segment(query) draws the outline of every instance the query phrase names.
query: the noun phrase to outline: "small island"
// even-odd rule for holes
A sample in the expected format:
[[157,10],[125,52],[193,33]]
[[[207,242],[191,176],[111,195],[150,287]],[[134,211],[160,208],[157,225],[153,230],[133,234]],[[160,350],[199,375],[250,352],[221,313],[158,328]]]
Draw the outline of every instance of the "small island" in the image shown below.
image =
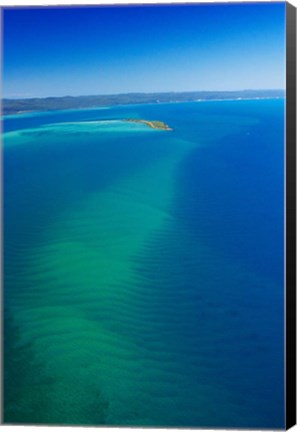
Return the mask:
[[173,129],[168,126],[168,125],[161,121],[151,121],[140,119],[126,119],[123,121],[138,123],[142,123],[154,129],[170,131]]

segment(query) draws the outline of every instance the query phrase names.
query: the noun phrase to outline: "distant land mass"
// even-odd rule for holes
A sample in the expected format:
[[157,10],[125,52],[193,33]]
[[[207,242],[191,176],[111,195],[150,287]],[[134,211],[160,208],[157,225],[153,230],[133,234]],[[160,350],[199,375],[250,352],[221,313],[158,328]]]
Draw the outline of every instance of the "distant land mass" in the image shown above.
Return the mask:
[[132,104],[160,103],[181,102],[188,102],[202,100],[235,99],[277,98],[275,97],[283,98],[285,94],[284,90],[244,90],[240,91],[205,91],[183,92],[147,93],[132,93],[112,95],[76,96],[36,98],[16,99],[3,98],[2,103],[2,112],[4,115],[15,114],[33,111],[45,111],[67,109],[72,109],[93,108],[103,106],[125,105]]

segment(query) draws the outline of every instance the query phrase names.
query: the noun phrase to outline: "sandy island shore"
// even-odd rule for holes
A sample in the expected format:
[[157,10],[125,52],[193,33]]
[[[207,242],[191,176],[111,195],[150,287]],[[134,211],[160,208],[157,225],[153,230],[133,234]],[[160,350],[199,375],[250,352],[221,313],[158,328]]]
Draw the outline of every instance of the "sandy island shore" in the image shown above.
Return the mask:
[[168,126],[168,125],[161,121],[151,121],[139,119],[125,119],[125,121],[129,122],[142,123],[154,129],[165,130],[170,131],[173,129]]

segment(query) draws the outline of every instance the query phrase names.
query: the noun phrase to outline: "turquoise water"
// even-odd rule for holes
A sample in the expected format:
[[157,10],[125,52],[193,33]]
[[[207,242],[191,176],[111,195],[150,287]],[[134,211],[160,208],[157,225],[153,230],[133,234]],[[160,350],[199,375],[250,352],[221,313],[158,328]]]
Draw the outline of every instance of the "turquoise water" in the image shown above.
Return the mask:
[[[4,423],[32,423],[51,424],[266,428],[284,428],[284,264],[284,100],[241,100],[121,106],[102,109],[58,111],[6,117],[4,123],[4,359]],[[161,120],[170,125],[174,131],[154,130],[142,124],[122,122],[126,118]]]

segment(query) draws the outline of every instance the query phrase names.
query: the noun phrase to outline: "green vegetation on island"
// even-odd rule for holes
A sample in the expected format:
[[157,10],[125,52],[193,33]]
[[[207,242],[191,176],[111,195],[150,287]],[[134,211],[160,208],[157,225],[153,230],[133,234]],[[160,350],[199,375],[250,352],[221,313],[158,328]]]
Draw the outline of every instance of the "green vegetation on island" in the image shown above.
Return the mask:
[[168,126],[168,125],[161,121],[151,121],[140,119],[126,119],[125,121],[129,122],[140,123],[144,124],[150,127],[151,128],[155,129],[171,131],[173,129]]

